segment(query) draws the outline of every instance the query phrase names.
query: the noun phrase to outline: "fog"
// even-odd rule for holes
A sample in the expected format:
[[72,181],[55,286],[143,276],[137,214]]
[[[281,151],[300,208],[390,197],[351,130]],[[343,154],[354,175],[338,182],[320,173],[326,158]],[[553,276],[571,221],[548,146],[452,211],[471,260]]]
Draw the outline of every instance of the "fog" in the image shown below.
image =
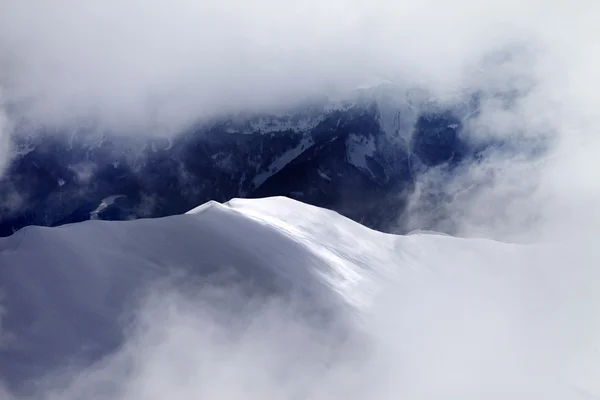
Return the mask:
[[[573,204],[570,196],[581,198],[599,194],[593,154],[598,147],[596,129],[598,92],[592,89],[599,83],[600,60],[597,51],[599,5],[594,0],[560,1],[489,1],[485,3],[464,0],[451,2],[431,0],[415,2],[344,0],[294,2],[262,0],[249,3],[238,1],[80,1],[2,0],[0,6],[0,153],[3,163],[10,157],[10,127],[21,121],[68,130],[80,125],[97,126],[130,135],[170,135],[199,120],[224,113],[246,110],[276,111],[316,95],[344,96],[358,87],[382,81],[403,87],[418,87],[428,91],[437,101],[451,105],[465,100],[465,95],[476,91],[489,94],[482,100],[481,114],[471,122],[475,136],[552,138],[551,161],[524,174],[527,161],[508,178],[513,161],[493,161],[485,167],[494,171],[501,169],[503,192],[520,193],[525,182],[528,196],[536,196],[535,204],[518,196],[487,198],[489,192],[468,195],[466,202],[477,201],[485,205],[501,202],[506,214],[538,212],[540,200],[553,216],[564,213],[565,204]],[[452,204],[459,212],[449,211],[450,219],[459,214],[467,235],[472,229],[479,235],[519,238],[525,221],[499,221],[493,206],[489,212],[473,206],[466,217],[460,200]],[[515,99],[508,108],[497,95],[513,95]],[[481,169],[467,172],[469,182],[481,175]],[[565,216],[557,230],[574,219]],[[416,226],[426,216],[416,215]],[[492,227],[486,221],[496,220]]]
[[[519,243],[563,242],[565,247],[544,257],[516,253],[511,268],[536,266],[536,272],[555,271],[549,290],[561,294],[546,315],[542,304],[533,312],[520,314],[522,297],[487,298],[485,289],[500,290],[503,284],[477,276],[427,287],[426,302],[411,309],[407,304],[423,300],[419,287],[391,279],[374,309],[368,334],[333,346],[331,333],[309,324],[286,303],[262,303],[248,315],[257,319],[243,335],[230,339],[228,325],[214,318],[205,299],[183,297],[174,290],[143,302],[124,348],[95,366],[68,372],[66,388],[53,376],[40,388],[42,398],[131,399],[135,398],[280,399],[452,398],[477,399],[493,386],[498,399],[575,399],[551,385],[535,392],[566,366],[589,371],[599,371],[600,361],[590,344],[598,339],[597,290],[586,284],[597,278],[598,258],[589,239],[600,234],[600,137],[598,130],[600,95],[600,4],[595,0],[388,1],[384,0],[275,1],[107,0],[0,0],[0,162],[9,159],[11,126],[22,120],[57,128],[93,123],[124,134],[171,134],[200,119],[241,110],[277,110],[316,95],[343,96],[368,81],[383,80],[404,87],[422,87],[442,103],[455,104],[474,91],[485,93],[480,115],[470,122],[469,131],[475,136],[545,141],[550,149],[542,158],[507,157],[492,152],[481,164],[465,166],[451,178],[436,169],[421,177],[410,206],[412,223],[416,228],[433,218],[419,193],[442,183],[451,189],[452,201],[443,204],[444,218],[438,227],[453,226],[461,236],[490,238]],[[503,321],[501,333],[483,327],[492,318],[482,310],[491,310]],[[481,300],[482,309],[463,320],[457,311],[471,306]],[[401,329],[410,320],[427,333],[418,337]],[[515,100],[508,106],[497,98],[496,93],[515,93]],[[483,356],[498,360],[494,367],[480,368]],[[554,331],[557,347],[537,335]],[[480,353],[463,353],[477,339]],[[511,283],[535,286],[536,278]],[[500,343],[520,353],[503,353]],[[486,262],[466,257],[473,267]],[[581,356],[587,351],[591,360],[584,366]],[[582,298],[569,296],[582,289]],[[581,398],[594,398],[581,389]]]
[[[152,286],[120,319],[126,340],[118,349],[91,366],[66,359],[64,369],[53,369],[41,380],[30,383],[31,397],[14,395],[5,399],[200,399],[322,399],[343,398],[352,400],[409,398],[422,399],[591,399],[600,392],[597,379],[600,357],[597,349],[600,326],[598,251],[593,249],[593,239],[576,243],[529,246],[503,244],[485,240],[459,240],[442,236],[404,238],[395,246],[396,258],[386,246],[384,236],[374,236],[364,229],[366,238],[356,237],[367,248],[365,254],[388,260],[390,264],[376,273],[378,290],[366,308],[337,308],[331,318],[324,320],[320,314],[322,303],[291,295],[267,295],[208,279],[202,283],[184,276]],[[322,244],[341,243],[337,239],[317,236]]]
[[594,13],[598,6],[592,1],[558,2],[532,1],[524,5],[516,1],[489,1],[485,6],[473,1],[444,2],[432,0],[417,2],[338,0],[322,3],[312,0],[300,3],[265,0],[249,3],[238,1],[168,2],[163,0],[89,1],[60,0],[51,4],[41,0],[4,0],[1,5],[0,34],[1,83],[6,107],[13,109],[15,114],[46,124],[64,124],[91,120],[138,133],[148,129],[168,130],[203,116],[245,108],[270,108],[283,103],[293,104],[309,95],[347,91],[376,78],[425,88],[439,95],[451,95],[464,89],[508,85],[504,71],[482,80],[473,73],[490,53],[518,48],[533,54],[524,65],[510,65],[541,85],[546,101],[566,101],[565,95],[577,96],[589,86],[584,76],[594,73]]
[[[347,339],[337,331],[332,321],[329,327],[319,326],[306,315],[303,304],[275,297],[268,299],[240,294],[233,285],[218,288],[203,287],[199,295],[182,295],[177,287],[153,293],[142,302],[134,324],[128,329],[128,339],[123,348],[99,363],[84,370],[72,368],[48,376],[38,387],[38,395],[49,400],[86,398],[91,399],[190,399],[194,398],[225,399],[262,398],[266,399],[295,398],[328,398],[341,395],[352,396],[352,391],[360,390],[367,378],[359,376],[358,359],[366,360],[357,340]],[[244,301],[243,314],[230,312],[232,303],[239,307]]]

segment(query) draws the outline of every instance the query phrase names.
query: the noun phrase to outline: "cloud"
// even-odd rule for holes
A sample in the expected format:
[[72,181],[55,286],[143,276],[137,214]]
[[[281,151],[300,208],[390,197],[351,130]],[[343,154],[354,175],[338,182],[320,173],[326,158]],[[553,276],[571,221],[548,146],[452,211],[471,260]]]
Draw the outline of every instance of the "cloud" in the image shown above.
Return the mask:
[[[449,81],[465,92],[476,92],[481,96],[478,114],[468,119],[463,134],[473,140],[493,140],[512,143],[514,147],[512,154],[503,149],[490,150],[482,162],[468,164],[450,174],[436,169],[419,178],[408,214],[416,228],[424,223],[441,230],[450,230],[459,235],[491,237],[503,240],[531,241],[548,240],[597,233],[600,220],[597,204],[600,197],[600,182],[592,176],[599,166],[594,155],[600,148],[600,133],[594,125],[599,116],[596,105],[600,99],[596,90],[590,90],[600,79],[596,66],[600,66],[600,59],[595,55],[593,39],[600,31],[593,17],[599,13],[598,4],[581,1],[568,10],[561,2],[550,2],[542,9],[536,9],[535,5],[512,9],[513,14],[495,14],[500,18],[520,28],[512,38],[508,33],[490,53],[478,53],[483,61],[465,75]],[[437,204],[429,204],[428,195],[433,191],[444,192],[448,199]],[[536,148],[545,149],[543,156],[532,151]],[[464,54],[460,60],[470,59]]]
[[594,398],[600,389],[595,378],[600,362],[598,350],[598,295],[596,281],[599,275],[598,252],[592,249],[593,239],[528,246],[504,244],[487,240],[458,241],[452,238],[441,238],[425,247],[418,237],[407,247],[405,257],[419,257],[419,267],[397,270],[388,277],[368,319],[370,331],[375,333],[378,347],[383,353],[382,358],[388,365],[380,370],[389,371],[393,398],[442,399],[509,399],[581,399]]
[[335,321],[317,322],[311,313],[319,310],[306,310],[306,301],[275,296],[264,297],[232,285],[223,286],[203,283],[199,286],[187,284],[187,290],[169,283],[155,286],[133,311],[133,323],[125,327],[127,339],[119,349],[94,365],[64,369],[58,373],[52,372],[38,383],[35,397],[48,400],[85,398],[92,399],[128,399],[132,398],[161,399],[166,397],[174,399],[205,398],[235,399],[260,397],[264,399],[323,398],[360,388],[360,376],[352,375],[351,366],[355,367],[360,355],[359,341],[344,339]]
[[[220,398],[234,400],[247,398],[328,400],[336,397],[350,400],[414,398],[419,399],[571,399],[587,399],[600,390],[596,379],[600,358],[598,343],[598,283],[597,251],[585,253],[593,238],[585,242],[526,246],[499,243],[487,240],[462,241],[448,237],[434,236],[403,240],[400,244],[404,265],[381,272],[378,288],[362,311],[349,307],[336,307],[330,319],[322,319],[319,307],[327,305],[306,297],[256,292],[220,279],[201,278],[201,282],[183,274],[149,287],[146,295],[123,317],[125,340],[119,348],[93,365],[73,365],[51,372],[34,386],[31,398],[51,400],[83,398],[93,400]],[[565,275],[565,259],[573,264]]]
[[[243,109],[272,109],[316,94],[349,91],[375,76],[402,86],[416,86],[427,90],[440,100],[451,104],[464,99],[463,93],[484,92],[481,113],[470,122],[468,133],[480,138],[512,138],[519,143],[545,141],[550,149],[542,158],[534,159],[492,153],[483,163],[465,166],[453,177],[433,169],[417,183],[427,190],[441,184],[451,189],[439,227],[451,226],[458,234],[530,242],[562,239],[573,242],[600,234],[600,205],[599,152],[600,57],[598,50],[600,3],[594,0],[549,0],[435,1],[342,0],[297,2],[268,0],[245,1],[89,0],[3,0],[0,4],[0,161],[12,121],[25,118],[38,124],[62,127],[93,122],[117,131],[166,134],[200,118]],[[141,313],[155,322],[147,331],[137,330],[121,352],[81,375],[67,393],[79,393],[111,383],[115,391],[108,398],[164,397],[181,398],[192,392],[220,398],[286,398],[305,389],[299,381],[274,380],[282,365],[318,381],[323,352],[329,357],[327,341],[306,328],[277,305],[255,312],[256,322],[237,343],[228,342],[221,324],[177,297],[172,303],[150,304]],[[503,355],[493,350],[497,337],[480,324],[490,316],[478,314],[461,324],[449,319],[440,305],[449,302],[456,311],[472,305],[471,299],[487,294],[478,288],[483,277],[476,277],[458,291],[441,285],[417,311],[431,318],[418,321],[436,336],[407,336],[420,352],[395,348],[416,366],[414,376],[422,380],[428,367],[438,379],[450,369],[461,383],[460,369],[432,367],[442,349],[451,360],[460,360],[468,341],[480,333],[492,341],[480,344],[489,356],[499,356],[508,367],[520,356]],[[322,377],[325,382],[314,398],[366,398],[357,386],[344,387],[373,378],[371,365],[348,360],[344,367]],[[415,225],[420,226],[432,215],[415,195],[412,206]],[[583,265],[593,265],[587,241],[576,258],[572,251],[558,254]],[[419,293],[410,292],[404,297],[387,299],[386,317],[399,302],[422,300]],[[485,298],[508,327],[516,314]],[[498,92],[516,94],[509,106],[496,96]],[[525,257],[519,266],[552,261]],[[465,374],[475,372],[477,353],[473,357]],[[459,327],[475,329],[461,340]],[[482,288],[498,289],[498,284],[484,280]],[[531,338],[516,347],[526,350]],[[397,327],[391,321],[387,331],[394,333]],[[449,330],[456,336],[439,335]]]
[[[454,103],[465,94],[478,91],[489,94],[471,130],[475,135],[498,137],[516,135],[555,138],[554,161],[538,175],[527,176],[541,185],[535,192],[541,199],[550,197],[549,210],[573,199],[560,199],[557,190],[571,194],[597,192],[596,179],[582,176],[597,168],[589,159],[597,146],[598,91],[591,89],[599,83],[600,60],[596,53],[598,3],[592,0],[540,1],[492,0],[483,4],[473,0],[446,1],[334,0],[324,3],[312,0],[302,2],[259,0],[250,3],[237,0],[181,1],[152,0],[100,1],[57,0],[50,5],[42,0],[4,0],[0,5],[0,87],[3,107],[0,116],[0,152],[3,162],[7,157],[7,138],[11,122],[27,120],[34,124],[66,128],[83,123],[130,134],[171,134],[196,120],[222,113],[249,109],[270,110],[292,105],[312,95],[345,93],[375,78],[387,80],[401,87],[421,87],[442,102]],[[505,185],[523,172],[518,165],[514,171],[504,162],[496,167]],[[516,102],[508,109],[491,94],[516,95]]]
[[[251,3],[234,0],[197,2],[184,0],[173,3],[164,0],[88,1],[61,0],[50,5],[41,0],[4,0],[0,16],[0,53],[3,64],[1,81],[10,103],[27,116],[45,123],[64,123],[81,120],[97,120],[126,128],[179,126],[201,116],[244,108],[274,107],[282,102],[293,102],[332,87],[347,91],[373,75],[438,90],[456,90],[466,85],[465,68],[474,66],[488,52],[512,43],[543,46],[552,41],[553,50],[565,42],[554,42],[562,34],[578,40],[569,30],[578,24],[576,11],[560,4],[535,1],[522,5],[515,1],[492,1],[484,7],[474,1],[443,2],[439,1],[411,2],[336,0],[323,4],[314,0],[303,2],[264,0]],[[549,31],[547,24],[558,22],[562,22]]]
[[0,89],[0,175],[2,174],[3,170],[10,159],[10,153],[11,155],[10,147],[11,125],[8,117],[4,111],[3,102],[2,92]]

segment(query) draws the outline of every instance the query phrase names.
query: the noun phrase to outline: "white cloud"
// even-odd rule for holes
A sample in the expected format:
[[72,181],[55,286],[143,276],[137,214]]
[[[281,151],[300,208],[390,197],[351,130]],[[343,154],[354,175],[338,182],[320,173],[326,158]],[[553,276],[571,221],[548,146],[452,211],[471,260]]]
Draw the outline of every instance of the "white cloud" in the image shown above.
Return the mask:
[[[442,98],[453,99],[456,92],[480,89],[490,92],[515,89],[521,94],[510,110],[491,100],[484,103],[483,114],[473,122],[478,134],[503,137],[515,135],[552,138],[549,156],[536,164],[520,159],[491,158],[481,166],[472,166],[450,182],[456,195],[446,214],[461,234],[524,241],[566,238],[598,237],[600,226],[599,132],[600,64],[598,49],[600,4],[596,0],[476,1],[461,0],[452,2],[437,0],[405,2],[381,0],[283,1],[267,0],[245,1],[89,0],[3,0],[0,4],[0,82],[6,113],[0,113],[0,132],[11,123],[5,116],[25,116],[40,123],[66,125],[92,119],[113,128],[138,132],[174,130],[196,118],[243,108],[275,107],[333,87],[343,90],[352,89],[367,77],[380,76],[400,84],[424,87]],[[265,354],[245,358],[275,336],[250,335],[250,346],[208,355],[201,351],[212,338],[193,338],[193,328],[207,322],[189,311],[168,315],[171,329],[157,328],[162,340],[148,359],[133,359],[140,375],[156,385],[156,392],[129,380],[125,393],[131,398],[161,394],[162,378],[175,371],[167,369],[172,350],[182,356],[182,374],[174,378],[190,378],[178,388],[202,389],[222,399],[237,398],[248,393],[265,398],[286,398],[279,392],[272,392],[265,371],[276,370],[277,362]],[[188,370],[206,356],[219,358],[217,386]],[[498,68],[485,66],[484,57],[509,49],[518,55]],[[249,377],[263,383],[244,393],[228,379]],[[279,352],[298,338],[292,335],[274,343]],[[303,344],[315,354],[322,350],[318,342]],[[481,181],[487,183],[475,191],[462,191]],[[452,341],[415,341],[419,343],[457,344]],[[191,342],[198,347],[181,349],[178,344]],[[441,321],[436,327],[453,327],[451,321]],[[430,348],[426,360],[436,359]],[[0,134],[0,159],[3,139],[8,136]],[[147,343],[148,337],[141,335],[141,344]],[[449,296],[460,304],[462,298]],[[428,217],[417,212],[415,218]]]
[[[40,124],[68,125],[92,121],[106,127],[134,133],[168,134],[198,118],[248,108],[273,108],[292,103],[318,92],[350,90],[375,76],[403,85],[418,86],[429,90],[443,100],[454,101],[457,93],[474,90],[497,91],[515,90],[521,94],[515,106],[508,110],[489,100],[476,124],[478,134],[502,136],[518,133],[528,135],[550,135],[558,137],[557,161],[542,172],[545,196],[556,197],[558,189],[570,188],[569,193],[597,190],[593,175],[583,182],[582,171],[594,171],[595,165],[578,165],[594,155],[599,94],[594,88],[600,83],[600,58],[596,55],[600,6],[595,0],[541,1],[492,0],[484,3],[472,0],[448,1],[334,0],[324,3],[313,0],[300,2],[267,0],[243,1],[94,0],[90,1],[58,0],[51,3],[41,0],[4,0],[0,5],[0,83],[6,111],[11,118],[26,117]],[[508,53],[513,57],[499,66],[484,60]],[[567,181],[552,183],[554,171],[560,171]],[[0,148],[6,148],[7,133],[2,134]],[[0,117],[0,126],[7,126],[6,117]],[[502,165],[502,174],[507,177],[508,170]]]
[[0,176],[9,160],[11,151],[10,149],[11,124],[8,117],[4,111],[3,102],[2,92],[0,89]]
[[[578,46],[566,45],[562,35],[578,43],[587,32],[573,28],[580,25],[577,17],[586,12],[570,4],[540,2],[492,1],[484,5],[474,1],[444,2],[440,1],[410,2],[339,0],[323,3],[312,0],[304,2],[261,0],[250,3],[234,0],[197,2],[186,0],[171,2],[163,0],[89,1],[60,0],[51,4],[41,0],[4,0],[0,16],[0,54],[4,62],[0,79],[11,102],[16,103],[30,116],[43,122],[64,123],[87,118],[122,126],[178,126],[200,116],[245,107],[275,106],[285,100],[291,102],[332,85],[345,89],[352,88],[368,76],[379,75],[437,90],[454,90],[482,82],[470,82],[470,76],[464,76],[465,69],[475,66],[486,53],[514,43],[558,49],[558,54],[546,54],[553,63],[556,56],[574,57]],[[588,46],[593,39],[583,38]]]
[[39,383],[38,396],[47,400],[88,398],[93,399],[189,399],[193,398],[222,399],[260,398],[265,399],[311,398],[324,399],[333,394],[351,393],[350,389],[360,389],[360,378],[349,369],[357,366],[350,361],[358,357],[359,347],[354,348],[335,332],[335,322],[328,321],[334,328],[329,329],[312,321],[314,315],[306,314],[305,302],[286,300],[278,296],[267,298],[242,292],[232,285],[222,286],[201,285],[195,294],[183,294],[180,287],[153,287],[154,292],[142,301],[135,314],[134,324],[126,329],[127,340],[120,349],[96,364],[85,368],[71,368],[50,374]]

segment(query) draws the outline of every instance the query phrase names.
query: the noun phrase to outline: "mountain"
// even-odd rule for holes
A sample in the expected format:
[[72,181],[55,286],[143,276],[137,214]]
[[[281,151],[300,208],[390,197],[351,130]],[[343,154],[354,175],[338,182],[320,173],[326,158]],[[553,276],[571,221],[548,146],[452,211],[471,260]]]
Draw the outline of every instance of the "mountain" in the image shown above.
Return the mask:
[[492,398],[587,399],[600,392],[597,384],[599,321],[597,247],[590,242],[568,242],[524,246],[479,239],[461,239],[438,234],[390,235],[371,230],[334,212],[285,198],[235,199],[223,205],[212,201],[179,216],[122,222],[92,221],[52,228],[27,227],[0,242],[0,287],[2,311],[0,338],[0,376],[10,392],[39,399],[280,398],[385,398]]
[[[332,209],[373,228],[386,231],[404,231],[403,219],[406,203],[420,174],[431,168],[441,167],[451,170],[462,163],[475,162],[490,148],[501,144],[475,140],[467,127],[469,119],[477,114],[477,98],[473,97],[455,107],[441,107],[421,92],[407,91],[384,85],[356,92],[348,101],[314,100],[301,107],[275,114],[244,114],[224,116],[200,123],[184,132],[168,137],[152,137],[142,134],[119,134],[81,127],[68,132],[23,124],[19,126],[14,138],[15,156],[0,180],[0,236],[7,236],[27,225],[53,226],[92,219],[119,220],[176,215],[210,199],[221,202],[237,197],[287,196],[315,205]],[[511,152],[521,152],[525,147],[520,144],[513,145]]]

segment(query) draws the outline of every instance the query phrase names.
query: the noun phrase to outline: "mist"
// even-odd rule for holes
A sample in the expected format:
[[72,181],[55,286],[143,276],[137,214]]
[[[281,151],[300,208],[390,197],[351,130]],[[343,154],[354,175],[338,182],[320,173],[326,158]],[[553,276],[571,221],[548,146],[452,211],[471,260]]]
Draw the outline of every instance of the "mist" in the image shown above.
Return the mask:
[[[84,373],[66,374],[77,377],[64,389],[56,389],[55,380],[49,380],[49,390],[42,391],[48,399],[77,398],[94,398],[126,399],[135,398],[160,399],[167,397],[176,399],[201,398],[216,398],[235,399],[258,397],[267,399],[288,398],[326,398],[343,393],[350,395],[352,390],[360,389],[362,379],[355,368],[359,359],[364,358],[356,342],[352,345],[333,327],[317,326],[310,316],[302,315],[301,305],[279,298],[238,297],[238,301],[249,302],[243,309],[243,314],[228,313],[226,304],[230,304],[239,295],[234,288],[227,286],[219,289],[223,294],[214,297],[215,288],[205,288],[200,296],[183,296],[175,291],[163,293],[161,300],[154,294],[144,303],[123,349]],[[156,325],[157,315],[163,320],[164,324]]]
[[[0,83],[5,94],[6,107],[12,107],[16,116],[24,116],[42,124],[62,124],[93,121],[141,135],[145,130],[175,129],[193,120],[220,112],[274,107],[281,104],[293,104],[311,95],[343,93],[374,79],[425,88],[438,96],[452,96],[460,90],[508,85],[506,72],[527,74],[555,97],[565,101],[563,89],[578,89],[572,85],[582,83],[581,73],[596,71],[589,65],[594,43],[594,1],[571,3],[534,1],[524,5],[515,1],[493,1],[483,6],[470,0],[451,3],[429,0],[424,2],[337,0],[322,4],[313,0],[301,3],[261,0],[252,4],[230,0],[229,1],[92,1],[61,0],[51,5],[41,0],[3,0],[0,19],[0,59],[2,60]],[[473,74],[490,52],[527,48],[535,65],[511,65],[521,71],[504,71],[504,75],[489,76],[482,79]]]
[[[312,0],[300,3],[265,0],[249,3],[237,1],[87,1],[61,0],[50,4],[42,0],[3,0],[0,7],[0,155],[4,164],[11,155],[10,127],[23,122],[70,132],[78,126],[93,126],[127,135],[172,135],[205,118],[242,111],[277,111],[318,95],[342,99],[358,87],[384,81],[403,88],[419,87],[441,104],[451,105],[465,101],[465,96],[475,92],[483,94],[479,115],[470,121],[469,135],[481,137],[552,139],[547,163],[523,174],[530,161],[516,160],[490,160],[484,168],[502,177],[491,186],[520,196],[463,191],[464,182],[478,180],[482,166],[466,171],[454,185],[467,200],[451,203],[448,219],[460,215],[461,234],[525,240],[522,229],[529,229],[529,219],[509,217],[539,212],[540,202],[549,210],[543,214],[564,214],[565,204],[573,204],[573,197],[594,205],[589,196],[599,196],[593,155],[598,147],[596,129],[598,94],[593,88],[599,83],[600,61],[596,51],[599,5],[593,1],[490,1],[484,5],[474,1],[447,2],[432,0],[416,2],[333,0],[323,4]],[[507,217],[500,222],[493,206],[488,212],[474,206],[464,215],[466,204],[473,201],[483,204],[501,203]],[[566,218],[558,225],[586,223],[587,217]],[[515,98],[509,107],[498,96],[509,95]],[[417,228],[428,215],[413,215]],[[527,186],[524,194],[520,182]]]
[[[40,387],[41,399],[83,398],[94,399],[164,398],[275,399],[455,398],[478,399],[495,387],[497,398],[573,398],[551,385],[541,394],[538,385],[568,367],[598,371],[599,360],[591,353],[588,366],[581,363],[584,346],[598,339],[596,288],[580,282],[598,282],[597,255],[590,240],[600,234],[600,136],[598,132],[600,88],[600,3],[594,0],[499,1],[433,0],[406,2],[379,0],[282,1],[92,0],[1,0],[0,5],[0,167],[10,159],[12,126],[23,121],[59,129],[92,124],[126,135],[171,135],[200,120],[238,111],[270,111],[292,106],[312,96],[344,97],[358,87],[376,81],[424,89],[441,104],[457,105],[473,92],[483,93],[480,114],[469,122],[468,133],[477,138],[506,138],[547,144],[548,152],[534,159],[491,152],[483,162],[463,166],[453,177],[433,169],[420,178],[408,209],[412,226],[418,229],[436,216],[420,194],[440,185],[451,189],[451,200],[442,205],[444,218],[435,225],[442,231],[451,225],[458,235],[524,243],[564,243],[542,258],[522,248],[511,250],[511,270],[536,268],[524,281],[534,286],[543,274],[549,292],[559,293],[552,314],[538,297],[532,300],[526,291],[501,292],[506,281],[489,278],[485,267],[499,263],[489,253],[487,258],[452,260],[445,267],[463,270],[461,279],[425,287],[415,280],[390,279],[382,289],[369,316],[356,316],[356,338],[333,344],[334,333],[306,323],[287,302],[261,302],[247,314],[253,322],[234,339],[229,326],[209,310],[215,305],[200,298],[181,295],[176,287],[150,296],[133,311],[136,316],[122,348],[96,365],[66,371],[64,377],[50,376]],[[526,298],[538,307],[525,312],[519,308]],[[558,347],[538,339],[551,331]],[[481,267],[481,275],[469,276],[465,266]],[[515,94],[508,106],[497,94]],[[582,270],[562,286],[561,277]],[[406,330],[405,321],[412,321],[419,330]],[[486,294],[505,293],[497,302]],[[499,323],[499,332],[481,325]],[[461,320],[460,310],[476,310]],[[501,322],[482,312],[491,309]],[[480,361],[487,359],[499,360],[494,366]],[[549,348],[560,354],[552,359]]]
[[[29,394],[3,398],[56,400],[61,399],[235,399],[253,398],[274,399],[391,399],[404,398],[429,399],[593,399],[600,389],[596,380],[600,359],[597,348],[600,329],[598,283],[598,250],[591,251],[593,240],[576,244],[521,246],[485,240],[467,241],[438,235],[432,252],[431,242],[408,236],[402,242],[404,264],[379,272],[378,289],[366,308],[336,308],[330,319],[322,319],[322,303],[290,294],[263,293],[222,281],[189,279],[183,276],[153,284],[120,318],[125,339],[120,347],[92,365],[70,362],[29,385]],[[572,265],[565,275],[565,259]],[[419,265],[410,265],[410,260],[419,260]]]

